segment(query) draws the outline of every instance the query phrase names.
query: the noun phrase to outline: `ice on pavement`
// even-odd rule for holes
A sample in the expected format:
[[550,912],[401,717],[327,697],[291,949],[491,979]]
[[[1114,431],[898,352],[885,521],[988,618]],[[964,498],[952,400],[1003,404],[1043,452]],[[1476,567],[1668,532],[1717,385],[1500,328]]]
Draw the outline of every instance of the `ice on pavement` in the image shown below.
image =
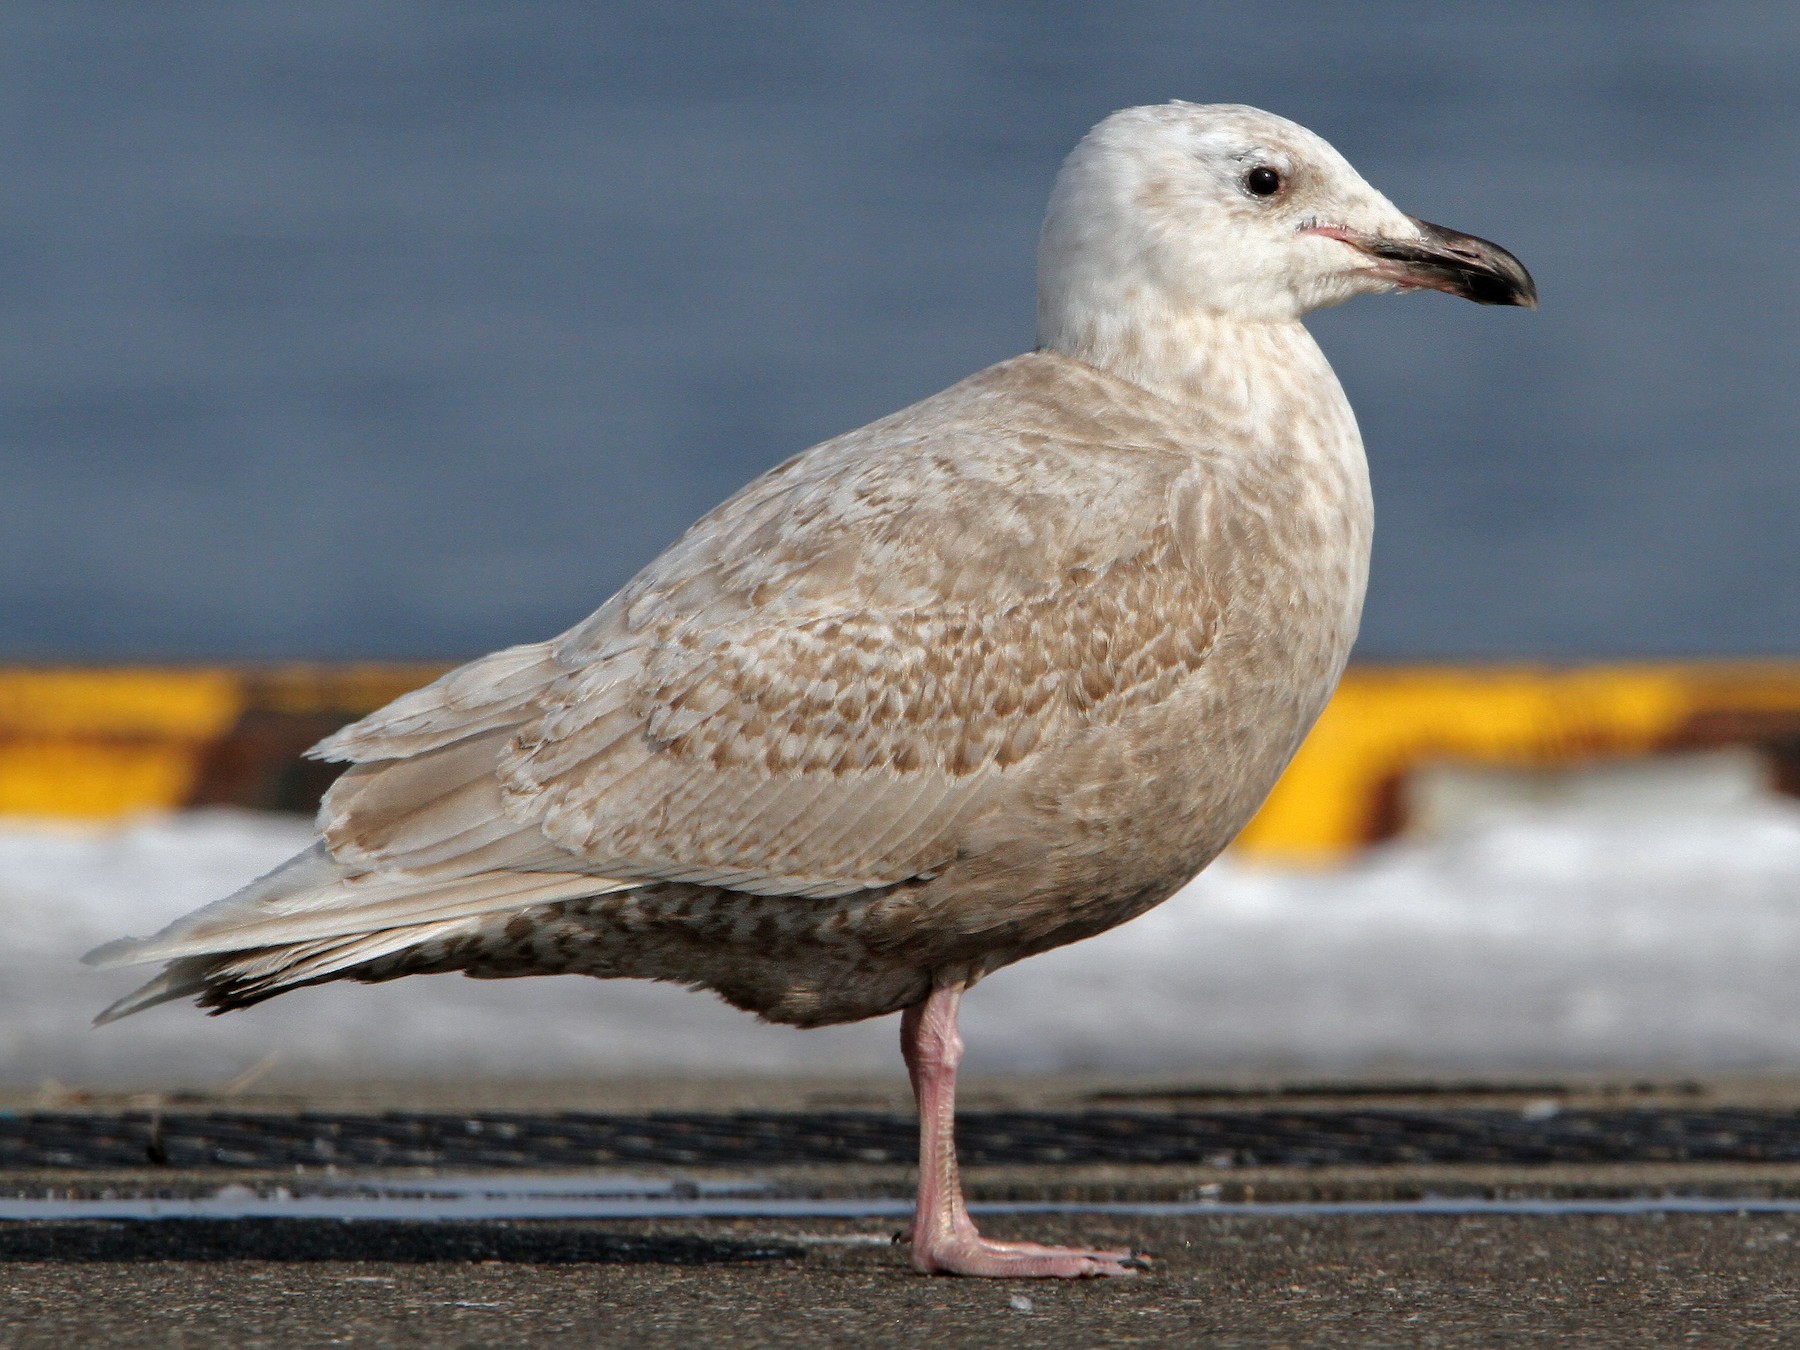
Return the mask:
[[[972,1070],[1266,1071],[1794,1068],[1800,1065],[1800,802],[1760,796],[1705,805],[1612,807],[1567,802],[1489,810],[1433,839],[1393,842],[1336,871],[1278,870],[1226,858],[1166,905],[1119,930],[998,972],[968,997],[964,1025]],[[169,1005],[96,1031],[89,1019],[141,974],[81,968],[79,953],[119,934],[142,934],[266,870],[309,841],[310,827],[298,819],[219,811],[146,819],[109,830],[0,821],[0,1082],[214,1087],[276,1052],[282,1076],[577,1075],[612,1072],[897,1071],[894,1019],[809,1033],[760,1025],[709,996],[668,987],[567,977],[488,982],[445,976],[301,990],[245,1012],[210,1020],[188,1005]]]

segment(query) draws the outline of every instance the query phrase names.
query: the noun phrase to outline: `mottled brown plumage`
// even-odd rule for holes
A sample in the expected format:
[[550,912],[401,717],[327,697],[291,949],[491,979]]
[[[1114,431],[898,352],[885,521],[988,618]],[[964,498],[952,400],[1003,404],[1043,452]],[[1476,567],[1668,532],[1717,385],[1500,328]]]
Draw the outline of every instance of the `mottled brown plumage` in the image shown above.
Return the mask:
[[[1060,354],[1039,352],[1004,362],[915,407],[796,457],[712,512],[594,617],[554,642],[495,654],[335,735],[320,752],[355,761],[321,811],[323,840],[340,866],[408,874],[443,894],[500,865],[536,880],[569,873],[636,885],[603,896],[478,912],[345,971],[362,980],[457,968],[482,976],[570,972],[669,979],[705,986],[770,1019],[809,1025],[875,1016],[918,1002],[935,978],[974,979],[1014,959],[1103,930],[1165,897],[1217,854],[1262,797],[1329,693],[1354,633],[1368,533],[1367,493],[1346,409],[1320,420],[1319,450],[1244,446],[1208,419]],[[388,927],[229,962],[208,977],[205,1002],[234,1007],[320,973],[304,963],[390,942]],[[1310,560],[1323,555],[1353,560],[1324,579]]]
[[[810,1027],[907,1009],[907,1049],[934,1158],[947,1136],[956,993],[1007,963],[1108,929],[1166,898],[1218,854],[1254,812],[1330,695],[1357,630],[1372,530],[1367,473],[1352,413],[1299,314],[1356,293],[1444,281],[1395,278],[1396,256],[1425,249],[1424,236],[1311,133],[1253,110],[1172,105],[1117,114],[1084,141],[1060,177],[1041,253],[1043,349],[995,365],[919,404],[809,450],[764,475],[704,518],[589,619],[561,636],[476,661],[329,738],[316,753],[353,763],[322,806],[320,845],[246,891],[101,959],[170,961],[165,973],[110,1014],[189,994],[217,1010],[246,1005],[300,984],[458,970],[481,978],[572,972],[684,982],[772,1020]],[[975,1235],[940,1159],[921,1195],[920,1268],[1020,1274],[1120,1273],[1116,1255],[1007,1251]],[[1289,201],[1265,201],[1241,188],[1249,165],[1279,165],[1295,186]]]

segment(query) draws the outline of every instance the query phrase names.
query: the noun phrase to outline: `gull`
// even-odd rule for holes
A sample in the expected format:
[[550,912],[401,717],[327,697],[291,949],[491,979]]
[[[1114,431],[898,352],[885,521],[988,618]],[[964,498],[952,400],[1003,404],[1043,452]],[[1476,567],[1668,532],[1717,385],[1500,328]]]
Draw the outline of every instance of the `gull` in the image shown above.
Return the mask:
[[901,1013],[901,1047],[919,1108],[920,1176],[909,1254],[918,1271],[1005,1277],[1129,1276],[1145,1264],[1135,1253],[996,1241],[979,1234],[963,1201],[952,1134],[961,994],[995,969],[1123,923],[1172,895],[1222,851],[1262,802],[1335,687],[1360,622],[1373,522],[1366,459],[1348,400],[1301,318],[1359,295],[1430,288],[1486,304],[1534,306],[1533,280],[1503,248],[1402,214],[1315,133],[1251,107],[1176,102],[1115,112],[1079,142],[1057,176],[1039,246],[1038,347],[779,464],[704,517],[590,617],[556,638],[486,655],[343,729],[310,753],[350,764],[322,802],[314,847],[242,890],[144,939],[108,943],[87,958],[102,965],[165,961],[163,973],[101,1014],[103,1022],[178,997],[225,1012],[303,985],[453,971],[484,978],[566,973],[676,981],[778,1023],[809,1027]]

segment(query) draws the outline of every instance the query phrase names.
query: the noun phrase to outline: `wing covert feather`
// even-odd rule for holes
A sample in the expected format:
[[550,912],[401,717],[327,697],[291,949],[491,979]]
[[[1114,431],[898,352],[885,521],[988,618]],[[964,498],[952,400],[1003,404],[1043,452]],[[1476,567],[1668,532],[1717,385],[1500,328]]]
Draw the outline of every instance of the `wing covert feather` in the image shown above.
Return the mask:
[[1051,413],[1013,400],[1004,419],[930,416],[931,402],[819,448],[771,474],[698,525],[602,613],[557,643],[559,660],[580,667],[540,695],[541,718],[521,728],[500,769],[511,814],[536,820],[549,837],[605,874],[703,881],[766,894],[832,896],[928,874],[954,857],[958,827],[1036,756],[1163,698],[1202,666],[1222,604],[1169,511],[1172,484],[1194,481],[1192,454],[1172,455],[1147,435],[1096,446],[1053,434]]
[[1067,359],[1038,353],[1003,363],[911,408],[808,451],[765,475],[699,522],[592,617],[552,642],[510,649],[466,666],[323,742],[320,754],[369,762],[328,801],[333,847],[354,851],[358,864],[454,867],[457,848],[546,867],[539,850],[601,878],[696,881],[760,893],[826,898],[930,874],[953,859],[963,828],[1038,758],[1164,699],[1203,666],[1221,616],[1224,569],[1206,567],[1185,520],[1204,514],[1207,477],[1191,425],[1171,425],[1169,404]]

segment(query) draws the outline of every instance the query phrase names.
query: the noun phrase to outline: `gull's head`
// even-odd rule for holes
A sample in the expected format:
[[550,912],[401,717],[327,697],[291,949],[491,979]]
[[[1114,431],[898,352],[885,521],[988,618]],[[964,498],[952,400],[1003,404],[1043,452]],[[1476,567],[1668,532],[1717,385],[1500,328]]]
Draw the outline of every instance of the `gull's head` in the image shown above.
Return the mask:
[[1332,146],[1300,125],[1250,107],[1175,103],[1119,111],[1097,125],[1068,157],[1054,188],[1040,246],[1039,293],[1040,338],[1046,345],[1072,351],[1114,325],[1154,325],[1204,313],[1251,321],[1287,321],[1358,295],[1424,288],[1441,290],[1486,304],[1535,305],[1535,288],[1523,265],[1499,246],[1409,217],[1369,185]]

